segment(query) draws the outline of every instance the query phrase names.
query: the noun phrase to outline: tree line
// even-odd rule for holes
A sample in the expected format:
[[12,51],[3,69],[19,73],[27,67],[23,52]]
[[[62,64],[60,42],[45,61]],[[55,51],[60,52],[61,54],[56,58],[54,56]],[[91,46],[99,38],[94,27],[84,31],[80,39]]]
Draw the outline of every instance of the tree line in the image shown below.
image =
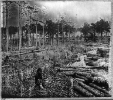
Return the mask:
[[100,34],[101,39],[100,37],[101,41],[103,38],[103,34],[106,34],[107,37],[107,33],[110,33],[110,22],[103,19],[100,19],[100,20],[94,23],[88,24],[89,23],[84,23],[84,25],[80,28],[78,29],[83,33],[84,37],[85,42],[86,41],[91,40],[95,42],[96,42],[97,38],[97,36],[98,38]]
[[[33,35],[36,35],[36,29],[37,27],[38,35],[41,36],[44,38],[43,39],[47,40],[45,39],[47,39],[49,44],[51,44],[52,45],[55,38],[58,45],[59,41],[61,41],[63,44],[65,41],[67,36],[68,40],[70,39],[70,34],[74,32],[76,30],[74,26],[68,23],[64,20],[59,21],[55,22],[49,19],[47,20],[46,21],[44,25],[44,30],[43,29],[43,26],[42,25],[38,23],[37,25],[32,23],[32,24],[29,25],[27,24],[23,26],[22,27],[22,36],[21,34],[22,41],[22,45],[24,45],[24,43],[29,41],[29,37],[34,39],[31,41],[35,41],[35,36]],[[15,44],[16,42],[16,45],[19,40],[19,37],[15,38],[15,36],[19,36],[19,27],[11,26],[9,26],[8,29],[9,35],[9,39],[13,41],[12,43]],[[5,27],[3,28],[2,26],[1,30],[2,32],[2,36],[5,40],[6,38],[6,29]],[[44,35],[43,37],[43,35],[43,31],[44,31]],[[31,30],[30,31],[30,32],[27,31]]]
[[[29,41],[29,35],[31,39],[32,38],[33,38],[32,41],[35,41],[35,36],[34,36],[36,33],[36,29],[37,27],[38,34],[41,36],[43,36],[43,39],[46,40],[48,40],[49,45],[50,44],[53,44],[54,39],[56,39],[57,44],[58,44],[60,40],[63,44],[67,39],[70,41],[70,34],[74,32],[76,32],[76,30],[78,30],[82,32],[84,37],[84,40],[87,42],[89,40],[96,42],[98,37],[99,37],[100,34],[101,39],[103,38],[103,34],[107,34],[106,35],[110,32],[110,22],[108,21],[104,21],[106,20],[102,19],[94,23],[89,24],[87,23],[83,23],[85,24],[81,27],[77,29],[76,27],[75,29],[75,27],[64,20],[63,19],[60,21],[55,22],[49,19],[48,21],[47,19],[44,25],[44,37],[43,34],[43,26],[39,24],[35,25],[37,24],[33,24],[27,25],[27,24],[23,26],[22,27],[22,47],[24,44],[25,43]],[[18,38],[15,39],[15,34],[18,34],[19,37],[18,29],[19,31],[19,28],[17,27],[11,26],[8,28],[9,34],[9,38],[14,42],[12,42],[13,44],[17,43]],[[6,37],[6,28],[3,28],[2,26],[2,35],[5,39]],[[28,28],[30,28],[30,33],[27,31],[29,31]],[[48,41],[46,41],[44,41],[46,42]]]

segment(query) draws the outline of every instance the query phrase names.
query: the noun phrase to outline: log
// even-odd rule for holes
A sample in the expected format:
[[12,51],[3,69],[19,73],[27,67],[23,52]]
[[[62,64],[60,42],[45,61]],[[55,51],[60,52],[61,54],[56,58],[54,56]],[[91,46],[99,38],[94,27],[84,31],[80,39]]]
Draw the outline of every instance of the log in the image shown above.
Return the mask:
[[76,91],[82,95],[84,97],[94,97],[94,95],[90,92],[85,89],[79,85],[75,83],[73,89],[74,87],[74,91]]
[[86,76],[90,77],[91,75],[91,73],[83,72],[76,72],[77,75],[85,76],[86,78]]
[[74,78],[77,80],[81,82],[85,82],[85,80],[80,78]]
[[103,78],[105,77],[93,77],[92,79],[94,84],[99,85],[97,86],[103,87],[107,90],[109,90],[109,85],[106,79]]
[[74,78],[78,78],[83,80],[86,81],[88,80],[86,77],[78,75],[74,73],[75,74],[67,74],[65,75],[70,76]]
[[107,91],[104,89],[103,89],[95,84],[93,83],[91,83],[88,85],[96,89],[97,89],[102,92],[106,94],[103,96],[111,97],[111,96],[108,91]]
[[97,97],[104,97],[104,93],[103,93],[100,91],[94,88],[92,88],[92,87],[85,84],[81,82],[79,82],[79,85],[83,87],[83,88],[87,90],[93,94]]

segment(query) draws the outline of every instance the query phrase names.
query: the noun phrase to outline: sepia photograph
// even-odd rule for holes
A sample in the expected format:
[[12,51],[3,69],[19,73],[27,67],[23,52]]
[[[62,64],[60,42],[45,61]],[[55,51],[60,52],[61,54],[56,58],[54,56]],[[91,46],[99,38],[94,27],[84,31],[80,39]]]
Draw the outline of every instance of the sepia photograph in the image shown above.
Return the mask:
[[111,72],[112,74],[110,53],[111,45],[111,38],[112,34],[111,29],[112,24],[111,17],[111,1],[86,1],[88,0],[80,1],[54,1],[22,0],[18,1],[14,0],[4,0],[0,2],[1,8],[0,16],[1,16],[0,31],[1,30],[1,99],[8,98],[70,98],[81,98],[112,97],[112,91]]

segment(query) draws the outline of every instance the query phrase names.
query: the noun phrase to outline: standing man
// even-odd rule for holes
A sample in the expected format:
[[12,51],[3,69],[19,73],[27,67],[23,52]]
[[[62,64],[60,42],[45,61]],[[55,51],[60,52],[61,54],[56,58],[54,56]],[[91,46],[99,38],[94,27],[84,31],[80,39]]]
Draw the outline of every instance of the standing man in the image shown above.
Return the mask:
[[42,69],[40,68],[38,68],[35,76],[35,85],[38,86],[39,89],[44,89],[42,85]]

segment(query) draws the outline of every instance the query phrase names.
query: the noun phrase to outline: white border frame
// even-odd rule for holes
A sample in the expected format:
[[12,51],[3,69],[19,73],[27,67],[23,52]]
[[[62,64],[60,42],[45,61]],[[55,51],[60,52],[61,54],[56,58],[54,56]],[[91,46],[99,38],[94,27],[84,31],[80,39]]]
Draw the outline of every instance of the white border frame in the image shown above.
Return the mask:
[[[97,97],[93,98],[95,97],[91,98],[93,97],[87,98],[82,98],[84,97],[80,98],[19,98],[21,99],[17,98],[14,98],[16,100],[19,99],[19,100],[23,100],[27,99],[28,100],[33,100],[31,99],[36,100],[38,99],[43,100],[41,99],[46,100],[48,100],[59,99],[57,100],[61,99],[65,99],[69,100],[70,99],[74,99],[75,100],[75,99],[79,100],[77,99],[81,100],[90,99],[88,100],[96,99],[100,99],[98,100],[104,99],[105,100],[109,99],[113,99],[113,0],[52,0],[55,1],[98,1],[109,2],[107,1],[111,2],[111,36],[110,40],[111,38],[110,43],[110,53],[109,51],[110,57],[109,56],[110,60],[109,59],[110,63],[109,74],[110,80],[109,80],[111,88],[111,93],[112,97]],[[1,59],[2,61],[1,57],[2,59],[1,46],[1,41],[0,44],[0,66],[1,64]],[[6,0],[0,0],[0,13],[3,13],[1,11],[1,2]],[[53,1],[51,0],[33,0],[36,1]],[[0,78],[1,80],[1,66],[0,68]],[[1,22],[1,14],[0,15],[0,24]],[[0,80],[0,87],[1,87],[2,80],[1,82]],[[1,97],[1,88],[0,90],[0,97]],[[1,33],[0,35],[0,42],[1,40]],[[24,0],[27,1],[33,1],[31,0]],[[12,1],[17,1],[15,0],[9,0]],[[9,98],[10,100],[13,99],[13,98]],[[24,1],[22,0],[17,0],[20,1]],[[0,29],[0,34],[1,32],[1,28]],[[2,99],[4,99],[4,98],[0,98]],[[1,23],[0,26],[1,27]]]

